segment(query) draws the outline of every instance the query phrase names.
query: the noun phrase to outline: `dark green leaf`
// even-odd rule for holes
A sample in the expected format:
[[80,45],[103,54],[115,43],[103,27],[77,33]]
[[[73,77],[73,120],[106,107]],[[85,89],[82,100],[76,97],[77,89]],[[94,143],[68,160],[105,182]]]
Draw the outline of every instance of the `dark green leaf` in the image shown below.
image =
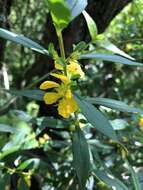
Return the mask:
[[74,167],[76,171],[79,182],[81,188],[79,189],[83,190],[85,189],[85,185],[89,175],[90,169],[90,159],[88,145],[83,133],[79,127],[77,127],[76,130],[73,135],[73,161]]
[[82,13],[82,11],[86,8],[87,4],[87,0],[66,0],[67,3],[70,10],[71,10],[71,14],[73,19],[78,16],[78,15]]
[[113,176],[110,175],[102,171],[96,170],[95,173],[98,178],[110,187],[113,188],[111,187],[116,187],[117,190],[129,190],[122,182]]
[[20,44],[24,46],[40,53],[44,54],[48,54],[48,51],[43,47],[37,43],[26,37],[22,35],[19,35],[15,33],[9,31],[2,28],[0,28],[0,37],[4,38],[4,39],[12,41],[18,44]]
[[43,100],[43,96],[45,92],[40,90],[8,90],[10,91],[6,91],[16,96],[23,96],[29,98],[33,98],[31,99],[42,101]]
[[98,109],[91,104],[86,101],[82,99],[80,98],[82,97],[76,96],[75,97],[78,103],[81,110],[81,111],[88,121],[88,122],[92,124],[93,128],[94,127],[102,133],[110,138],[114,140],[117,140],[117,138],[116,134],[108,120]]
[[5,124],[0,124],[0,132],[10,133],[14,133],[16,130],[10,126]]
[[87,101],[93,104],[97,105],[101,105],[109,108],[114,109],[125,112],[134,113],[138,113],[143,114],[143,110],[141,110],[137,108],[131,107],[124,103],[124,102],[112,99],[104,98],[99,98],[89,97],[85,99],[87,100]]
[[131,60],[118,55],[101,54],[94,53],[90,53],[88,54],[83,54],[79,57],[82,59],[94,59],[106,61],[111,62],[115,62],[120,63],[125,65],[136,66],[143,66],[143,64],[138,62],[133,61]]
[[2,190],[6,190],[6,186],[8,186],[10,182],[10,174],[6,174],[2,175],[1,173],[0,184],[0,189]]
[[20,178],[19,183],[19,189],[22,190],[29,190],[29,188],[25,180],[26,179]]
[[139,181],[138,175],[137,174],[134,170],[134,169],[130,164],[127,159],[125,160],[129,170],[131,174],[132,186],[133,184],[134,190],[141,190],[141,185]]

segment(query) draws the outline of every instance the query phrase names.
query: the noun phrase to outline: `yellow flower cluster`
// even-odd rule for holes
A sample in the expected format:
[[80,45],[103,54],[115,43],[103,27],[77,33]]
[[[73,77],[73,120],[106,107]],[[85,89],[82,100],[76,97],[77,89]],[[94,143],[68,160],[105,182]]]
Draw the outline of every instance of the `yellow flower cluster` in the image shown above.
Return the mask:
[[58,113],[63,117],[68,119],[72,112],[73,113],[78,110],[78,106],[76,102],[72,93],[71,87],[72,77],[77,76],[81,78],[85,77],[84,76],[84,73],[81,68],[77,60],[70,59],[69,58],[68,63],[66,66],[66,74],[65,76],[64,70],[64,66],[61,64],[56,60],[55,61],[55,68],[57,69],[58,73],[51,73],[50,75],[60,80],[61,82],[60,84],[56,82],[52,81],[46,81],[41,84],[40,87],[41,90],[51,90],[50,92],[46,92],[44,96],[44,100],[47,105],[57,103],[58,107]]

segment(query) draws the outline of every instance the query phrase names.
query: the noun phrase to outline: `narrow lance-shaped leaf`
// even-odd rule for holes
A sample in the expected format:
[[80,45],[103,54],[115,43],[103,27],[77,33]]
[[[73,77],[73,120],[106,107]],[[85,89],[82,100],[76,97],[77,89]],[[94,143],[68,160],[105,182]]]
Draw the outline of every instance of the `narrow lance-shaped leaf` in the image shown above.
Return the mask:
[[121,181],[113,176],[111,176],[111,175],[106,173],[102,171],[96,170],[95,173],[96,176],[102,181],[106,184],[109,186],[107,187],[112,187],[110,188],[114,187],[118,190],[129,190]]
[[3,39],[9,40],[18,44],[23,45],[23,46],[31,49],[40,53],[44,54],[48,54],[48,51],[43,47],[37,43],[26,37],[22,35],[19,35],[17,34],[2,28],[0,28],[0,37],[5,38]]
[[143,66],[143,64],[138,62],[133,61],[124,57],[117,55],[102,54],[92,53],[88,53],[86,54],[82,54],[80,57],[80,59],[92,59],[101,60],[109,62],[113,62],[120,63],[124,65],[137,66]]
[[94,127],[103,134],[116,141],[118,140],[115,132],[113,129],[113,128],[108,120],[104,115],[103,113],[102,113],[95,107],[91,104],[84,100],[80,97],[76,95],[75,98],[78,103],[79,107],[80,107],[81,111],[86,118],[88,122],[92,124],[93,128]]
[[95,97],[97,98],[92,97],[89,97],[85,99],[92,104],[99,105],[101,105],[109,108],[114,109],[125,112],[134,113],[138,113],[143,114],[143,110],[136,108],[128,106],[127,104],[121,101],[116,100],[112,99],[104,98]]
[[96,40],[96,38],[98,31],[97,33],[97,28],[96,24],[90,15],[85,11],[82,12],[85,18],[88,28],[92,41],[93,42],[97,41]]
[[76,171],[79,182],[80,188],[82,190],[86,189],[85,188],[86,181],[87,181],[90,170],[90,159],[88,145],[86,140],[82,131],[79,127],[76,127],[76,130],[73,135],[73,164]]
[[133,168],[129,163],[127,159],[125,161],[128,167],[129,171],[131,175],[132,184],[134,188],[134,190],[141,190],[141,187],[137,173],[135,172]]
[[1,132],[10,133],[14,133],[16,130],[10,126],[5,124],[0,124],[0,134]]
[[41,101],[43,100],[44,92],[45,91],[37,90],[11,90],[7,91],[7,92],[16,96],[23,96],[29,98],[30,98]]
[[101,47],[105,48],[105,49],[110,51],[114,53],[122,56],[127,58],[128,59],[135,60],[135,59],[126,53],[122,50],[120,49],[114,44],[106,37],[103,35],[101,34],[97,36],[96,39],[96,44]]
[[72,19],[73,19],[82,13],[82,12],[86,7],[88,3],[87,0],[66,0],[66,2],[68,6],[71,11]]

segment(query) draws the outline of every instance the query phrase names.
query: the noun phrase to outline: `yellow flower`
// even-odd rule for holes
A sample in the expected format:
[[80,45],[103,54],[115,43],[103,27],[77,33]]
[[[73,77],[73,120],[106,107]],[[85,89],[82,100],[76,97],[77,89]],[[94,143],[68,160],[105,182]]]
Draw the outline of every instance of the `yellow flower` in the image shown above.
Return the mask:
[[60,97],[61,96],[57,93],[53,92],[47,92],[46,94],[45,92],[44,98],[43,98],[46,104],[49,105],[55,103]]
[[143,116],[141,119],[140,117],[139,123],[138,123],[141,128],[143,128]]
[[70,80],[67,76],[59,74],[53,73],[51,75],[61,80],[62,82],[63,83],[59,84],[55,82],[51,81],[47,81],[43,82],[40,86],[40,89],[44,89],[45,90],[51,88],[55,89],[54,90],[54,92],[46,92],[43,98],[46,104],[49,105],[58,102],[58,113],[65,118],[67,118],[71,115],[70,114],[75,112],[78,108],[76,101],[75,101],[70,88]]
[[46,81],[44,82],[40,85],[40,89],[43,90],[49,89],[52,88],[59,87],[59,84],[55,82],[51,81]]
[[63,66],[56,61],[55,62],[55,69],[59,70],[63,70]]
[[[84,76],[84,72],[83,72],[79,63],[77,60],[73,59],[69,58],[71,59],[68,59],[68,63],[70,64],[67,64],[67,74],[71,79],[72,76],[79,75],[80,78],[83,78]],[[64,70],[63,66],[56,61],[55,62],[55,67],[58,71],[59,70],[63,71]]]
[[65,118],[69,118],[70,114],[75,112],[78,108],[77,104],[73,97],[69,98],[71,99],[67,98],[63,98],[63,99],[59,101],[58,110],[59,114],[63,116]]
[[84,73],[81,68],[77,60],[71,60],[73,59],[69,60],[69,63],[71,64],[67,65],[67,70],[68,74],[72,75],[70,76],[79,75],[82,79],[84,77]]
[[50,75],[55,77],[56,78],[60,79],[63,83],[68,84],[70,83],[70,79],[66,76],[61,74],[53,73],[50,74]]

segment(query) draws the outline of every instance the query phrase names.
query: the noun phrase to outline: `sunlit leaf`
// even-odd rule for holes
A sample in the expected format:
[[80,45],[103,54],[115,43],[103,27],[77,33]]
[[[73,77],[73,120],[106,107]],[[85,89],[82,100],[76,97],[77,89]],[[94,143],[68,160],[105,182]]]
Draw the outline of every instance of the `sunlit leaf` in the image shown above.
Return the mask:
[[128,127],[130,125],[127,123],[128,122],[122,119],[116,119],[111,121],[110,122],[114,130],[122,130]]
[[52,19],[55,26],[57,30],[62,30],[68,25],[71,20],[71,15],[70,10],[65,2],[66,1],[60,0],[47,0],[48,5],[49,9],[49,10],[51,13]]
[[88,29],[93,43],[94,42],[96,41],[96,37],[98,32],[97,33],[97,28],[96,24],[90,15],[85,11],[83,11],[83,14],[87,23]]
[[[98,38],[98,36],[96,37],[96,41],[95,41],[97,45],[106,49],[114,53],[122,56],[127,58],[128,59],[135,60],[135,59],[126,53],[122,50],[120,49],[108,39],[102,35],[102,37],[100,34]],[[101,36],[101,38],[99,37]]]
[[10,133],[14,133],[16,130],[10,126],[5,124],[0,124],[0,134],[1,132]]

